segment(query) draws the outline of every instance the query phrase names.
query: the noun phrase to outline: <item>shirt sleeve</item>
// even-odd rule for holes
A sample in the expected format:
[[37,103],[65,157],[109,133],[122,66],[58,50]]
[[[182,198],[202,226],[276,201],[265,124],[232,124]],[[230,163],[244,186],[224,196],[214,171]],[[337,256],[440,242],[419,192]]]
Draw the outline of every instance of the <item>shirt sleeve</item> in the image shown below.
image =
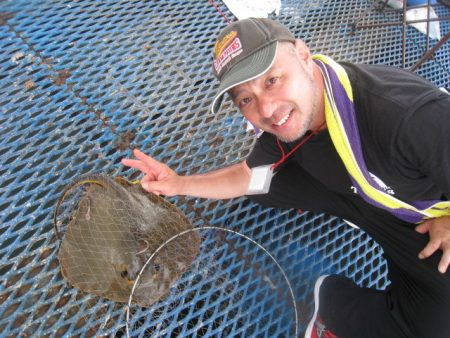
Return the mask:
[[280,150],[277,145],[276,137],[271,134],[264,132],[258,139],[255,144],[254,147],[249,155],[246,160],[247,165],[251,168],[258,167],[256,166],[271,164],[276,162],[280,159],[282,155]]
[[398,149],[402,149],[403,153],[398,155],[403,157],[411,166],[416,168],[425,176],[429,177],[440,190],[447,199],[450,199],[450,95],[436,90],[423,104],[419,104],[404,122],[398,138]]

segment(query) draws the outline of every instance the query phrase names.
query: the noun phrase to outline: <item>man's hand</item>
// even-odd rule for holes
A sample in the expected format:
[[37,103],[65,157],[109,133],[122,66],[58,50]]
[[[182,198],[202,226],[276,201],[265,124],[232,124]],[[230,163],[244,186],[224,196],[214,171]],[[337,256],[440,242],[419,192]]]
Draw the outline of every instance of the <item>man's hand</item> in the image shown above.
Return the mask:
[[443,252],[442,258],[439,263],[438,269],[441,273],[445,273],[450,264],[450,216],[445,216],[438,218],[432,219],[425,221],[414,229],[418,232],[424,234],[428,233],[430,239],[428,243],[418,256],[421,260],[429,257],[440,248]]
[[201,174],[194,174],[182,176],[177,174],[166,165],[135,149],[133,152],[137,159],[122,159],[122,164],[139,170],[145,174],[140,183],[145,190],[159,195],[172,196],[180,195],[204,198],[225,199],[243,196],[246,192],[250,181],[251,171],[245,161],[240,162],[233,165]]
[[159,195],[173,196],[177,195],[181,191],[182,181],[179,175],[178,175],[166,165],[160,162],[159,162],[147,155],[137,149],[133,149],[133,154],[138,159],[122,159],[122,164],[139,170],[145,174],[140,183],[145,190]]

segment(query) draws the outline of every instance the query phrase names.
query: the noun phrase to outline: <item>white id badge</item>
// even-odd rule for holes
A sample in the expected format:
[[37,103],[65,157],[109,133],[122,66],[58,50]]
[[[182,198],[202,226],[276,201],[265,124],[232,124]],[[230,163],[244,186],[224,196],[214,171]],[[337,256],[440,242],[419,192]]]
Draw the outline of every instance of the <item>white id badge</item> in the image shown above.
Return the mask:
[[252,168],[250,182],[246,193],[247,195],[260,194],[266,194],[269,190],[272,178],[274,174],[271,163],[270,165],[265,165]]

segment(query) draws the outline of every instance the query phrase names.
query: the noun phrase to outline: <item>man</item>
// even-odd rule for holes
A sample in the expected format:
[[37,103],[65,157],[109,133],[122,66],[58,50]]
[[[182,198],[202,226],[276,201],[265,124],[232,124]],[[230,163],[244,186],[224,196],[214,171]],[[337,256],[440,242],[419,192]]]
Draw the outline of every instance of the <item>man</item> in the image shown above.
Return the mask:
[[382,246],[389,266],[390,286],[384,291],[360,288],[342,276],[323,276],[316,282],[315,293],[316,309],[304,337],[450,337],[450,274],[447,270],[450,263],[450,204],[450,96],[410,72],[389,67],[338,63],[324,56],[312,56],[306,45],[277,22],[266,19],[246,19],[234,23],[224,29],[217,40],[214,51],[214,71],[220,82],[219,90],[213,102],[212,111],[218,110],[224,94],[228,93],[243,115],[255,126],[264,130],[248,158],[243,162],[205,174],[180,176],[163,164],[135,149],[136,160],[124,159],[122,164],[141,170],[145,175],[140,184],[148,191],[169,196],[182,195],[222,199],[248,195],[251,199],[272,207],[293,208],[329,213],[357,224]]

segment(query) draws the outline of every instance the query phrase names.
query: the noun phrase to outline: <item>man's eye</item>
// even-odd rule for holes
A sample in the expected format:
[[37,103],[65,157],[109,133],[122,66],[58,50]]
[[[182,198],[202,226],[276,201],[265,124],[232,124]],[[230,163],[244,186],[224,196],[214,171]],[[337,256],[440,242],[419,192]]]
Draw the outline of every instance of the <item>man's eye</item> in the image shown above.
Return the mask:
[[276,83],[278,79],[277,77],[272,77],[268,79],[267,83],[270,85],[272,85]]
[[239,101],[239,106],[248,105],[246,104],[250,103],[251,99],[249,98],[244,98]]

